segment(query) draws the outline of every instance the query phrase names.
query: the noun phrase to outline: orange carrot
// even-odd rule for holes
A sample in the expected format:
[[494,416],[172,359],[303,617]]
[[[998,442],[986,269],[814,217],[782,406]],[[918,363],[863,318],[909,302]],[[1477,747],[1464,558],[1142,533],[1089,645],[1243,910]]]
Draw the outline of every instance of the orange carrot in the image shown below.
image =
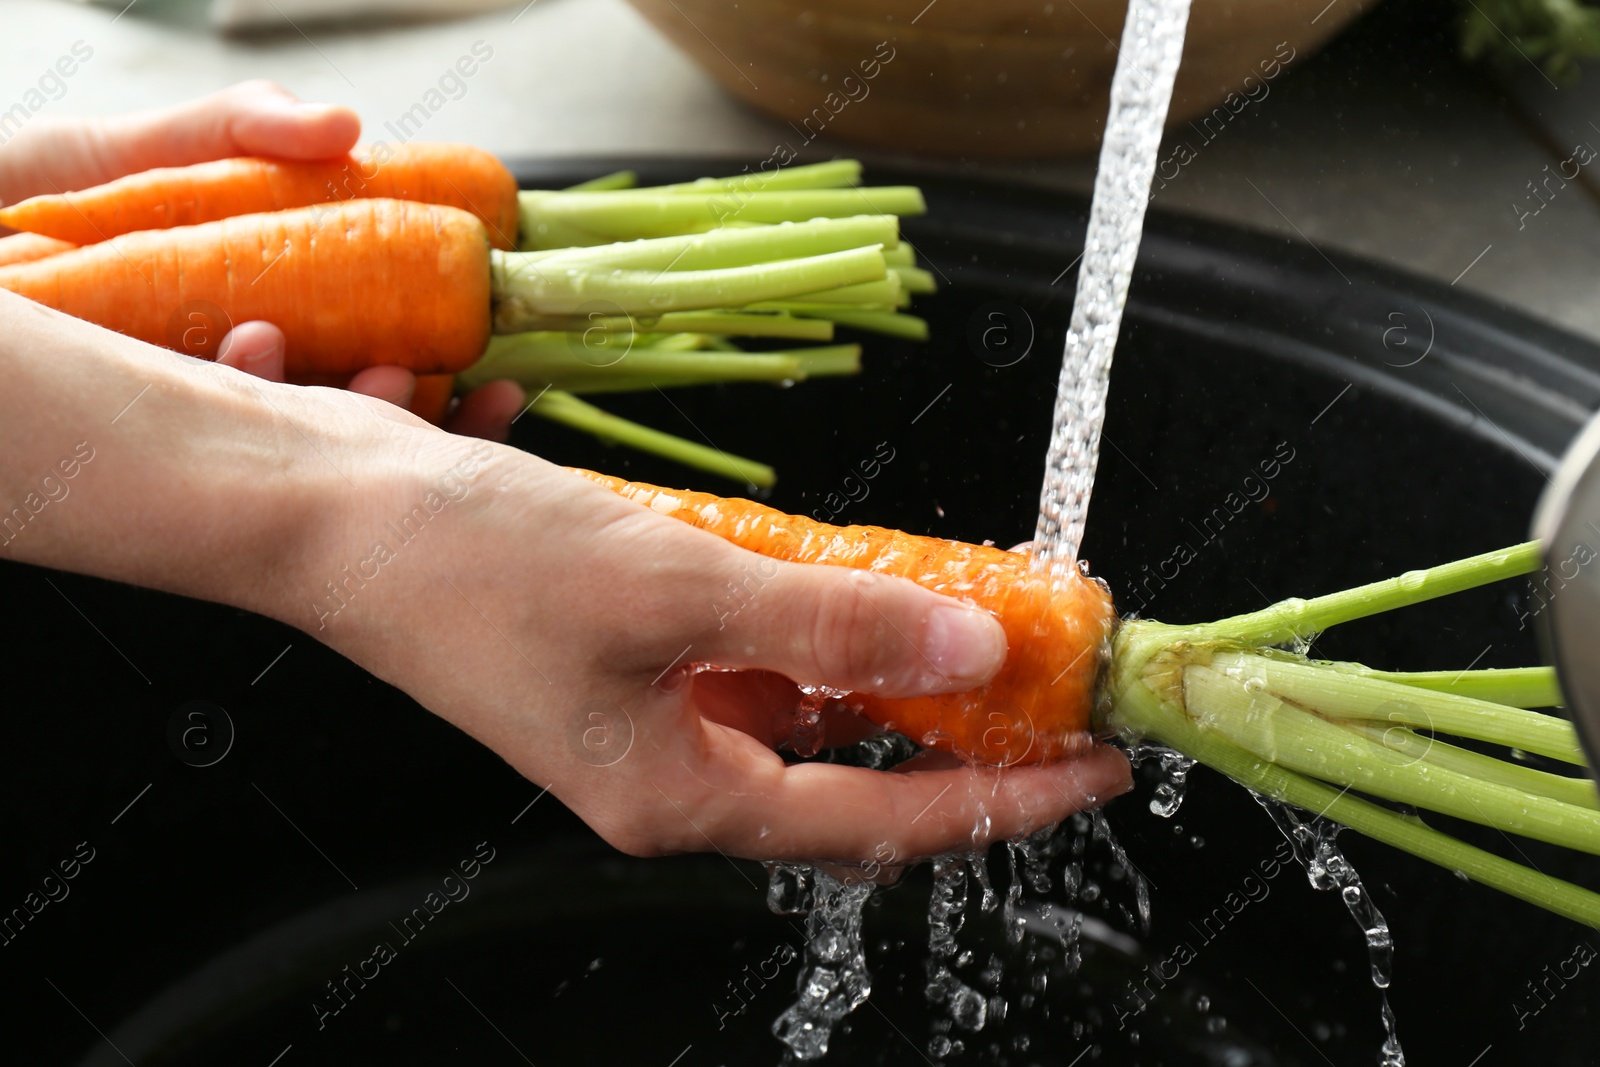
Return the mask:
[[456,144],[408,143],[373,154],[357,154],[331,161],[299,162],[247,157],[141,172],[79,192],[40,196],[0,209],[0,224],[78,244],[93,244],[133,231],[201,224],[235,216],[365,198],[391,198],[452,206],[476,214],[488,229],[494,248],[514,249],[518,228],[517,181],[495,156],[475,147]]
[[659,513],[682,520],[743,547],[780,560],[850,567],[909,579],[926,588],[974,603],[995,615],[1005,629],[1010,651],[1000,673],[986,687],[962,693],[919,698],[885,698],[856,693],[846,703],[871,721],[971,762],[993,765],[1046,762],[1083,753],[1090,746],[1089,722],[1097,676],[1107,655],[1114,618],[1109,593],[1102,584],[1075,571],[1058,587],[1034,570],[1024,554],[867,526],[835,527],[744,500],[661,488],[580,470],[581,475]]
[[491,326],[490,256],[484,224],[467,212],[444,206],[396,200],[364,199],[328,206],[243,216],[172,230],[140,231],[29,263],[0,268],[0,286],[64,312],[151,343],[212,358],[221,333],[234,323],[260,318],[276,323],[286,336],[286,370],[289,375],[352,373],[371,365],[394,364],[424,375],[462,371],[483,356]]
[[441,425],[449,410],[450,402],[454,394],[455,378],[453,374],[424,375],[416,376],[415,387],[409,411],[435,425]]
[[11,264],[29,262],[48,257],[76,247],[73,243],[31,233],[17,233],[0,239],[0,268]]

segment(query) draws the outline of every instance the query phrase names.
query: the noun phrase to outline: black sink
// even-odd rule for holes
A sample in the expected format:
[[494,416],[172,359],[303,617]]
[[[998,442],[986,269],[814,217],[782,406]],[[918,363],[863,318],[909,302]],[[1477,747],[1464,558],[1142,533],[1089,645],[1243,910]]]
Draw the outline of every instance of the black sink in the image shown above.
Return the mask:
[[[781,1049],[767,1029],[793,993],[798,922],[766,912],[762,868],[713,856],[644,861],[619,856],[490,753],[297,631],[232,610],[7,562],[0,583],[11,618],[3,908],[18,907],[84,841],[93,853],[59,899],[8,929],[1,951],[13,1061],[159,1064],[482,1063],[698,1065],[778,1062]],[[1600,349],[1461,292],[1285,241],[1158,214],[1148,226],[1122,336],[1085,556],[1133,611],[1175,621],[1211,618],[1520,541],[1551,463],[1600,399]],[[885,443],[895,457],[836,519],[1007,544],[1029,537],[1086,204],[1070,197],[876,168],[874,182],[923,184],[931,212],[905,229],[943,288],[918,306],[935,332],[926,346],[871,338],[860,379],[605,398],[609,410],[778,465],[774,506],[811,513]],[[1105,887],[1079,980],[1007,946],[994,916],[974,917],[962,943],[1007,961],[1016,982],[1044,972],[1047,988],[974,1036],[960,1062],[1079,1063],[1171,1064],[1373,1063],[1382,1032],[1361,936],[1334,895],[1314,892],[1296,867],[1258,878],[1281,839],[1244,791],[1200,770],[1176,819],[1150,815],[1147,786],[1108,808],[1118,838],[1153,885],[1154,927],[1144,935],[1123,918],[1132,894],[1095,849],[1094,875]],[[1594,990],[1542,986],[1592,933],[1347,833],[1341,840],[1395,931],[1398,1029],[1414,1064],[1588,1063]],[[1412,669],[1530,664],[1538,650],[1520,620],[1524,590],[1509,583],[1327,635],[1320,654]],[[832,1063],[923,1063],[931,1016],[922,998],[926,871],[875,897],[866,925],[877,992],[833,1043]],[[743,488],[603,445],[530,417],[515,442],[553,459],[651,481],[733,493]],[[1118,1027],[1129,984],[1186,942],[1195,956],[1153,1006]],[[477,850],[494,856],[426,928],[395,926]],[[614,168],[612,161],[526,164],[528,184],[558,187]],[[1594,863],[1518,842],[1539,869],[1594,884]],[[647,182],[734,171],[724,160],[646,166]],[[1217,510],[1273,457],[1279,469],[1247,508]],[[1161,566],[1183,542],[1196,557],[1169,579]],[[198,723],[212,748],[172,740]],[[1459,832],[1503,852],[1504,840]],[[394,958],[368,963],[381,940]]]

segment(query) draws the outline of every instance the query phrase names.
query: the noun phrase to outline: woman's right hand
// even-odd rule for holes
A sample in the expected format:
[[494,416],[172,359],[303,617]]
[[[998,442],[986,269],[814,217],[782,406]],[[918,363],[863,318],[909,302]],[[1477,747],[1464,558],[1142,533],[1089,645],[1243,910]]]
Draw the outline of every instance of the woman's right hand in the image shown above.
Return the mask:
[[[306,569],[282,618],[299,625],[491,747],[530,780],[549,789],[612,844],[637,855],[708,850],[749,858],[899,864],[1036,830],[1124,791],[1131,785],[1127,760],[1108,746],[1069,762],[1002,770],[966,767],[932,753],[890,773],[824,763],[788,764],[772,749],[788,735],[800,694],[793,683],[904,696],[963,690],[986,683],[1005,659],[1005,634],[989,614],[902,580],[835,567],[776,562],[646,509],[561,468],[514,449],[450,437],[391,408],[390,427],[317,445],[357,476],[335,536]],[[318,403],[352,409],[361,398],[323,393]],[[729,611],[729,589],[750,589],[755,592]],[[320,415],[306,430],[351,421]],[[712,663],[729,671],[689,673],[694,663]],[[405,516],[419,532],[398,543]],[[443,505],[430,517],[425,503],[431,490]],[[851,723],[837,722],[836,738],[850,735]]]

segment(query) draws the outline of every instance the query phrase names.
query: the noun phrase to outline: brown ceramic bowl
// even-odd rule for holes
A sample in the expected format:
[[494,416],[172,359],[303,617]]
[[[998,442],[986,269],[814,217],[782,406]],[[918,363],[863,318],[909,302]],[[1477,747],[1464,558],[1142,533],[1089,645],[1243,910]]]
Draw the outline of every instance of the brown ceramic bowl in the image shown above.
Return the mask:
[[[913,153],[990,158],[1061,156],[1091,151],[1099,143],[1126,5],[1122,0],[983,0],[979,2],[870,0],[630,0],[639,11],[730,91],[755,107],[792,123],[795,151],[819,135]],[[1182,66],[1178,75],[1171,122],[1211,120],[1214,127],[1271,91],[1271,83],[1361,11],[1361,0],[1194,0]]]

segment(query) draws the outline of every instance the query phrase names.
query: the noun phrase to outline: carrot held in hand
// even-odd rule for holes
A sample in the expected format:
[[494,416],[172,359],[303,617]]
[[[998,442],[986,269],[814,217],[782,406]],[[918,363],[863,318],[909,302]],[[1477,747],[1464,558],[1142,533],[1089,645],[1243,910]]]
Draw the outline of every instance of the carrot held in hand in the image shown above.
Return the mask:
[[1005,629],[1009,652],[1000,673],[983,689],[919,698],[885,698],[856,692],[844,698],[846,704],[873,722],[971,762],[993,765],[1045,762],[1081,754],[1090,747],[1089,725],[1095,687],[1107,651],[1114,619],[1109,591],[1100,583],[1073,570],[1061,587],[1052,588],[1048,577],[1034,571],[1028,555],[868,526],[836,527],[749,501],[633,483],[587,471],[576,472],[655,511],[725,538],[738,546],[784,561],[849,567],[909,579],[928,589],[969,601],[992,612]]
[[896,219],[873,217],[746,229],[554,253],[492,251],[483,222],[456,208],[402,200],[368,199],[225,219],[201,225],[135,232],[36,261],[0,268],[0,286],[58,310],[154,344],[210,358],[216,338],[233,324],[257,318],[278,324],[286,337],[285,370],[291,377],[350,374],[369,366],[398,365],[421,375],[458,373],[482,358],[492,329],[516,334],[544,316],[578,316],[599,299],[608,313],[639,314],[730,307],[882,280],[888,275],[882,248],[896,240]]
[[451,374],[435,374],[416,376],[412,399],[408,407],[409,411],[435,425],[441,425],[449,410],[455,387],[455,376]]
[[494,155],[469,145],[413,142],[395,146],[381,145],[368,152],[328,161],[290,161],[245,157],[139,172],[84,191],[39,196],[0,209],[0,224],[78,244],[94,244],[129,232],[201,224],[235,216],[358,199],[387,198],[445,205],[468,211],[483,220],[494,248],[515,248],[518,223],[518,184]]
[[48,257],[77,247],[73,243],[31,233],[17,233],[0,239],[0,267],[16,263],[30,262]]
[[465,211],[393,200],[360,200],[323,208],[243,216],[198,226],[136,232],[35,262],[0,269],[0,286],[56,309],[149,342],[193,354],[214,354],[196,344],[211,344],[233,324],[258,318],[278,324],[286,337],[286,371],[291,375],[352,373],[371,365],[394,364],[423,374],[459,370],[480,358],[489,338],[489,248],[483,224]]

